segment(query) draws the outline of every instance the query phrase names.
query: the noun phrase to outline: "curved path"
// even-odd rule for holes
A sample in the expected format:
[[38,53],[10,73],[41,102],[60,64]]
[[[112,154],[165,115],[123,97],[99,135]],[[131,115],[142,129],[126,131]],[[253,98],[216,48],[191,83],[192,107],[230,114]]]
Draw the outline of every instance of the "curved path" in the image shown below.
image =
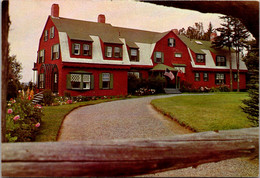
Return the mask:
[[[98,139],[99,140],[133,138],[151,138],[168,136],[172,136],[176,134],[186,134],[192,132],[182,127],[177,123],[154,110],[150,103],[152,99],[175,96],[177,95],[163,95],[161,96],[155,96],[109,102],[78,108],[66,116],[62,125],[58,141],[65,141]],[[150,177],[208,177],[258,177],[258,165],[256,160],[254,163],[248,161],[248,158],[240,158],[236,159],[232,159],[219,162],[200,165],[196,169],[192,168],[188,168],[164,172],[155,174],[144,175]]]
[[70,113],[65,119],[61,128],[59,137],[57,141],[77,140],[104,139],[113,139],[136,138],[151,138],[169,136],[176,134],[180,134],[191,133],[191,131],[182,127],[177,123],[171,120],[154,110],[150,103],[152,99],[166,97],[175,96],[173,95],[163,95],[161,96],[155,96],[124,100],[120,100],[111,102],[107,102],[95,105],[88,106],[79,108]]

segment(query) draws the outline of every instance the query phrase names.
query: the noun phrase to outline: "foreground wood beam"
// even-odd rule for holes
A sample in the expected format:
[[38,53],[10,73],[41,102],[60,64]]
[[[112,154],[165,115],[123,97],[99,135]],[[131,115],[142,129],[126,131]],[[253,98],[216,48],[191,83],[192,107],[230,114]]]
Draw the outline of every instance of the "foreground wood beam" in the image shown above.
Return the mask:
[[184,168],[192,166],[195,167],[204,163],[215,162],[232,158],[253,156],[258,154],[258,146],[259,128],[244,129],[214,132],[206,132],[168,137],[160,139],[151,139],[147,140],[143,139],[100,141],[87,141],[83,142],[79,141],[71,142],[50,142],[28,143],[6,143],[2,144],[2,175],[5,176],[129,176],[153,173],[169,170]]

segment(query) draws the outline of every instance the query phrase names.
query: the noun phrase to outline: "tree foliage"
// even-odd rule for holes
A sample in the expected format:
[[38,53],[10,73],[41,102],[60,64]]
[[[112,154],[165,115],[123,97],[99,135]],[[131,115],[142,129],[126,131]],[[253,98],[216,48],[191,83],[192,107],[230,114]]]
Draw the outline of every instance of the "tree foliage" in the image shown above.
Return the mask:
[[250,77],[250,81],[248,85],[249,89],[248,94],[249,92],[249,99],[246,99],[241,102],[243,102],[245,106],[242,107],[242,109],[246,114],[247,112],[248,116],[247,118],[251,121],[253,127],[254,126],[259,126],[259,52],[258,43],[254,41],[252,41],[247,55],[244,58],[245,63],[247,66],[249,73]]
[[204,31],[203,23],[201,22],[194,22],[196,23],[192,26],[189,26],[186,31],[185,28],[180,29],[179,32],[180,35],[184,35],[191,39],[204,40],[210,40],[210,35],[213,31],[214,32],[213,26],[212,25],[210,21],[209,26],[207,32]]
[[20,81],[22,77],[21,73],[22,71],[22,67],[21,63],[17,60],[15,55],[8,57],[8,84],[7,97],[8,101],[10,98],[16,98],[18,94],[18,90],[19,90],[21,86]]

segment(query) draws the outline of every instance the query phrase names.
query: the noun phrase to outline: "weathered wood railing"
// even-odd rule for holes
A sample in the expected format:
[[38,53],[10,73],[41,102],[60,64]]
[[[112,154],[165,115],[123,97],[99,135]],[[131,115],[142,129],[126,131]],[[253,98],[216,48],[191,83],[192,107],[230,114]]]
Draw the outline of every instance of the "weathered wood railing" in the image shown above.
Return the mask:
[[21,143],[6,143],[2,144],[2,175],[5,176],[125,176],[138,175],[158,172],[175,169],[178,169],[192,166],[195,167],[200,164],[219,161],[232,158],[258,155],[258,146],[259,128],[244,129],[227,131],[211,132],[205,132],[185,135],[181,135],[159,139],[145,139],[123,140],[99,141],[57,142]]

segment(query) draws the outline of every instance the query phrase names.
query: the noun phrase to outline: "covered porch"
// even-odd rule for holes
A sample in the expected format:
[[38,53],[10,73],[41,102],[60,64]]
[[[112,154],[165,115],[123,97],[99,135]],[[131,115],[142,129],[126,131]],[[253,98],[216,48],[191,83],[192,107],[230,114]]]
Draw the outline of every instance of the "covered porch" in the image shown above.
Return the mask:
[[[179,91],[180,87],[180,78],[176,75],[178,74],[178,70],[172,67],[162,64],[157,64],[155,67],[150,70],[150,75],[153,76],[157,77],[155,76],[165,77],[166,81],[164,88],[165,93],[170,94],[177,94],[182,93]],[[167,68],[174,76],[174,78],[172,80],[167,76],[164,75],[164,74]]]

